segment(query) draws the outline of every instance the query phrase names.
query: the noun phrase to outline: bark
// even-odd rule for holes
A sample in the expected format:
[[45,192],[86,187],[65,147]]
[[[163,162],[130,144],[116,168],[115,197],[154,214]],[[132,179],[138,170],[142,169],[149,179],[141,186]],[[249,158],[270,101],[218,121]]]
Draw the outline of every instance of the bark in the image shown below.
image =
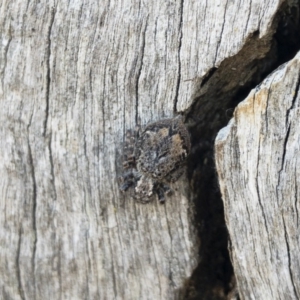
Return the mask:
[[261,85],[251,91],[249,95],[235,110],[234,117],[227,126],[219,132],[216,141],[216,162],[220,185],[225,207],[225,216],[230,236],[230,249],[241,299],[300,299],[300,249],[299,204],[300,192],[298,187],[300,172],[299,166],[300,130],[299,120],[300,116],[299,104],[300,100],[299,88],[300,82],[300,51],[295,58],[285,65],[278,68],[275,72],[265,79]]
[[[176,193],[162,206],[155,201],[148,205],[141,205],[120,193],[117,179],[121,174],[122,144],[126,130],[134,127],[139,122],[143,125],[181,112],[194,118],[202,118],[202,124],[215,124],[207,131],[212,137],[223,124],[218,118],[220,108],[226,120],[225,108],[241,80],[241,85],[257,75],[250,63],[264,58],[271,49],[275,18],[282,5],[291,1],[244,1],[238,4],[231,1],[115,1],[105,0],[43,1],[3,0],[0,5],[0,26],[1,48],[0,71],[1,128],[0,133],[0,227],[0,267],[1,273],[0,294],[3,299],[172,299],[197,297],[191,292],[185,297],[186,283],[203,257],[199,257],[201,247],[205,242],[199,241],[198,226],[202,222],[195,214],[198,194],[191,191],[185,177],[172,187]],[[189,164],[189,173],[194,173],[193,182],[200,181],[195,160]],[[195,150],[203,129],[191,132]],[[226,100],[212,97],[212,90],[226,96]],[[287,221],[285,238],[292,238]],[[235,62],[240,62],[238,72],[229,74],[235,67]],[[226,293],[221,291],[217,299],[225,299]],[[230,78],[230,85],[222,84],[224,78]],[[203,279],[215,271],[212,267]],[[239,60],[229,60],[240,53]],[[201,117],[211,116],[214,122]],[[210,289],[216,294],[213,284]]]

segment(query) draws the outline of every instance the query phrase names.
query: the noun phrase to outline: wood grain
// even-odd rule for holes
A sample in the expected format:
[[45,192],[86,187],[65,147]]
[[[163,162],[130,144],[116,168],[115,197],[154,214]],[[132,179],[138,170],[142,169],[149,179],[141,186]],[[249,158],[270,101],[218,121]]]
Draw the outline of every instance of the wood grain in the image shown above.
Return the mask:
[[234,113],[234,117],[228,126],[220,131],[217,137],[215,145],[215,154],[220,185],[225,207],[225,216],[230,235],[231,242],[230,246],[239,292],[242,299],[299,299],[300,291],[299,220],[299,183],[300,127],[299,123],[300,111],[300,96],[299,92],[300,80],[300,52],[296,57],[288,63],[280,67],[263,81],[256,89],[252,90],[247,99],[239,104]]
[[140,121],[143,125],[188,109],[203,78],[210,68],[217,67],[226,58],[237,53],[251,34],[258,31],[261,37],[270,34],[270,24],[281,1],[244,1],[238,4],[231,1],[112,1],[106,0],[42,1],[3,0],[0,5],[0,33],[1,43],[0,76],[0,123],[0,207],[0,268],[1,272],[0,293],[3,299],[176,299],[199,260],[197,232],[194,225],[193,204],[188,200],[187,184],[184,179],[174,186],[175,195],[162,207],[157,202],[145,207],[120,194],[117,179],[120,173],[121,147],[126,129],[133,128]]

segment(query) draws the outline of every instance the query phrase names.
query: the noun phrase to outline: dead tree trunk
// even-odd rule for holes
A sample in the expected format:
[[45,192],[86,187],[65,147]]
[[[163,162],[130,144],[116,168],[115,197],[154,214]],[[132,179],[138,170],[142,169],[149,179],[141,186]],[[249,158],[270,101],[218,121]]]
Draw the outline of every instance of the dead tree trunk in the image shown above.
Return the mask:
[[300,232],[299,203],[300,193],[299,189],[300,167],[300,96],[299,92],[300,80],[300,52],[294,59],[281,67],[264,80],[262,84],[251,92],[245,101],[239,104],[232,119],[227,127],[221,130],[216,140],[216,159],[221,189],[225,206],[225,216],[230,235],[230,248],[239,290],[242,299],[300,299]]
[[[295,1],[244,1],[238,4],[231,1],[163,1],[95,0],[47,1],[2,0],[0,7],[0,104],[0,173],[0,246],[0,294],[3,299],[214,299],[226,299],[230,295],[232,275],[230,267],[227,275],[219,271],[230,264],[226,247],[227,240],[221,198],[213,193],[215,176],[212,158],[212,145],[217,132],[226,124],[236,103],[250,86],[258,83],[263,74],[272,70],[277,62],[275,37],[283,16],[287,18]],[[139,121],[142,125],[178,114],[183,114],[189,126],[192,139],[192,152],[186,176],[172,186],[175,192],[163,206],[154,201],[147,205],[139,204],[119,191],[118,178],[121,172],[122,143],[127,129],[134,128]],[[295,238],[283,213],[279,219],[285,231],[284,241]],[[288,240],[289,251],[284,252],[290,260],[294,259],[296,248]],[[277,191],[280,196],[285,164],[282,164]],[[289,274],[296,276],[290,263]]]

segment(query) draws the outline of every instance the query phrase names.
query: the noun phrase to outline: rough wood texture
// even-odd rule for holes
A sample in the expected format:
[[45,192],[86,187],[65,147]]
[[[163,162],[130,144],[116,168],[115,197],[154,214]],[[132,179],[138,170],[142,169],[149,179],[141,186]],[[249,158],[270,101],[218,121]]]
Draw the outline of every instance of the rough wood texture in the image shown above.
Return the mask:
[[215,154],[221,190],[224,201],[226,222],[230,233],[232,258],[241,299],[300,299],[300,245],[299,208],[300,191],[299,187],[300,169],[300,95],[299,91],[300,81],[300,51],[295,58],[287,64],[282,66],[267,78],[256,89],[252,90],[246,100],[239,104],[229,125],[220,131],[217,137],[215,147]]
[[183,111],[189,107],[206,73],[227,57],[237,53],[251,34],[258,31],[261,37],[268,35],[273,17],[281,1],[243,1],[238,5],[232,1],[115,1],[105,0],[44,1],[2,0],[0,6],[0,25],[1,47],[0,72],[1,127],[0,136],[0,246],[0,268],[1,272],[0,291],[2,299],[173,299],[178,297],[185,281],[198,263],[198,249],[197,232],[193,225],[193,207],[188,200],[184,180],[174,186],[177,190],[173,198],[161,207],[157,202],[144,206],[122,196],[118,188],[117,178],[120,172],[120,149],[126,129],[133,128],[140,118],[142,124],[173,115],[174,111]]

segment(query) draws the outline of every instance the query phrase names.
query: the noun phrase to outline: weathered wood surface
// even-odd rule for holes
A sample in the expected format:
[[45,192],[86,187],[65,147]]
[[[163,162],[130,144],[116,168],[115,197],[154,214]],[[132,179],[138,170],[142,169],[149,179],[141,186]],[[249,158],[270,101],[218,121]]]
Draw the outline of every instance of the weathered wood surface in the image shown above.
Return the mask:
[[0,135],[0,246],[0,294],[3,299],[175,299],[197,264],[198,243],[196,230],[193,225],[193,208],[184,191],[184,179],[175,187],[179,191],[162,207],[157,202],[144,206],[122,196],[118,188],[120,148],[126,129],[134,127],[140,118],[142,124],[173,115],[174,111],[183,111],[189,107],[206,72],[226,58],[237,53],[251,33],[259,31],[261,37],[270,34],[270,24],[281,1],[244,1],[238,4],[231,1],[107,1],[43,1],[3,0],[0,4],[0,28],[1,44],[0,77],[1,126]]
[[225,216],[231,239],[231,253],[240,295],[242,299],[300,299],[300,245],[299,208],[300,191],[299,187],[300,169],[300,96],[299,90],[300,82],[300,51],[295,58],[287,64],[282,66],[263,81],[261,85],[251,91],[247,99],[239,104],[234,113],[234,117],[228,126],[220,131],[217,137],[215,145],[215,151],[218,174],[225,207]]

